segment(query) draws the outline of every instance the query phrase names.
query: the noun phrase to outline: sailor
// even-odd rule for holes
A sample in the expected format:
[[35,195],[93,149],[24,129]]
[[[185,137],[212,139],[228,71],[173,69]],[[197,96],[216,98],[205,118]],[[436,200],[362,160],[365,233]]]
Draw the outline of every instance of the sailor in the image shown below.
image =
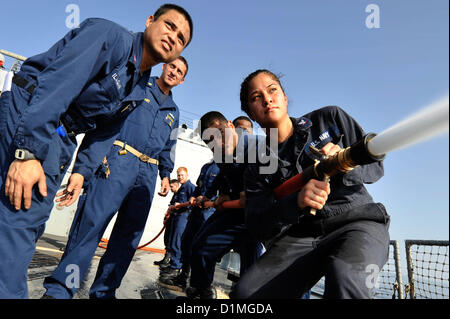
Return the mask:
[[29,58],[21,65],[21,71],[14,75],[11,91],[3,93],[0,98],[0,222],[0,298],[24,298],[28,297],[27,284],[27,268],[35,250],[36,242],[41,234],[53,205],[53,200],[77,145],[75,135],[86,132],[79,154],[83,154],[90,161],[84,161],[86,165],[75,170],[69,182],[68,192],[73,194],[69,200],[74,201],[79,194],[84,180],[88,180],[111,146],[125,117],[145,98],[145,91],[151,67],[161,62],[167,62],[177,57],[190,41],[192,30],[191,18],[183,8],[171,5],[164,5],[146,20],[146,28],[144,32],[133,33],[114,23],[103,19],[87,19],[44,53]]
[[[212,185],[220,170],[214,161],[210,161],[202,166],[199,176],[196,182],[196,187],[192,197],[188,200],[191,204],[191,213],[189,214],[187,223],[181,239],[181,265],[182,263],[181,273],[169,275],[169,274],[161,276],[159,281],[164,284],[175,286],[185,289],[187,280],[190,272],[190,251],[193,238],[204,223],[213,213],[215,211],[214,207],[206,208],[202,208],[200,207],[205,198],[206,193]],[[213,201],[215,197],[210,196]]]
[[[329,181],[309,180],[301,190],[275,200],[273,189],[288,179],[312,165],[324,155],[332,155],[362,139],[365,133],[358,123],[343,110],[335,105],[312,111],[300,118],[291,118],[287,111],[288,101],[279,78],[268,70],[257,70],[249,75],[241,85],[241,109],[269,133],[268,138],[277,140],[278,150],[274,146],[269,150],[278,163],[277,168],[272,174],[261,174],[260,170],[264,165],[258,162],[248,165],[245,173],[246,217],[248,228],[254,236],[262,240],[270,240],[271,244],[264,255],[241,277],[230,296],[234,298],[299,298],[325,276],[325,289],[324,298],[332,299],[351,298],[372,298],[375,284],[367,284],[368,269],[382,269],[388,258],[389,242],[388,230],[390,217],[381,203],[375,203],[363,183],[374,183],[383,176],[383,162],[377,162],[360,166],[345,174],[336,174]],[[310,150],[310,145],[322,151]],[[311,208],[317,211],[311,215]]]
[[[147,84],[146,97],[140,106],[128,116],[118,136],[106,158],[107,170],[101,168],[88,184],[86,193],[74,219],[65,252],[58,266],[51,275],[45,279],[44,286],[47,290],[45,294],[55,298],[72,298],[78,288],[68,284],[71,273],[66,272],[67,266],[73,264],[78,265],[78,272],[81,280],[87,272],[96,248],[106,228],[114,215],[118,210],[118,215],[105,252],[100,261],[95,279],[90,290],[90,298],[113,298],[130,263],[143,233],[153,197],[158,171],[161,179],[161,196],[166,196],[169,191],[169,177],[173,167],[173,161],[176,142],[176,135],[170,133],[179,126],[179,110],[172,97],[171,89],[184,82],[188,67],[185,58],[181,56],[162,67],[162,75],[158,78],[152,76]],[[64,202],[64,197],[56,200]]]
[[165,226],[164,235],[163,240],[164,238],[165,254],[162,260],[154,261],[154,264],[161,267],[165,267],[169,266],[170,256],[169,250],[170,240],[172,232],[172,223],[173,219],[169,209],[171,206],[175,205],[175,201],[176,199],[175,195],[180,187],[180,182],[176,179],[170,179],[170,189],[173,194],[172,198],[169,204],[169,208],[164,217],[163,222]]
[[[262,253],[261,243],[254,239],[246,229],[243,209],[221,210],[217,209],[214,213],[202,226],[194,238],[191,248],[191,272],[190,285],[186,290],[187,298],[216,299],[216,289],[212,286],[216,262],[232,249],[242,252],[241,257],[240,273],[243,274],[248,268]],[[215,153],[214,159],[220,170],[219,174],[208,192],[207,197],[215,190],[219,189],[219,197],[215,200],[216,206],[227,200],[237,200],[246,201],[243,197],[243,174],[252,148],[255,144],[254,136],[244,134],[239,137],[232,122],[227,120],[220,112],[212,111],[203,115],[199,123],[199,131],[203,140]]]
[[246,134],[252,135],[254,133],[253,130],[253,123],[250,118],[249,118],[246,116],[239,116],[232,121],[232,122],[236,129],[236,133],[237,132],[239,136],[243,131]]
[[182,264],[181,259],[182,252],[181,249],[181,239],[185,230],[188,218],[192,208],[188,206],[184,207],[179,206],[179,204],[188,203],[194,192],[195,186],[188,178],[188,171],[186,167],[179,167],[177,170],[177,179],[181,185],[174,197],[173,201],[175,202],[174,207],[170,214],[173,219],[171,223],[171,231],[169,245],[170,260],[168,266],[160,268],[160,278],[168,276],[178,275],[181,271]]

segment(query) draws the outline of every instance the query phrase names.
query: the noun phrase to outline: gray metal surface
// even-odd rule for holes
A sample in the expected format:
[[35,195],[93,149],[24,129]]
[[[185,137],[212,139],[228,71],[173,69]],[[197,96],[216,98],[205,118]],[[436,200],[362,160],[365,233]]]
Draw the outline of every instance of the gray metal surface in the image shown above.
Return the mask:
[[[120,299],[173,299],[186,296],[183,292],[162,285],[158,283],[159,267],[154,265],[153,262],[161,259],[163,255],[159,253],[154,253],[141,250],[137,250],[132,262],[119,288],[116,292],[116,297]],[[43,285],[44,278],[49,275],[57,266],[62,255],[66,240],[65,237],[44,234],[37,243],[37,249],[29,267],[28,278],[29,295],[30,299],[40,299],[45,292]],[[85,299],[89,298],[89,289],[94,279],[99,261],[105,250],[102,248],[97,248],[96,254],[92,260],[88,273],[81,283],[80,288],[73,299]],[[226,299],[232,282],[227,279],[227,274],[225,270],[216,267],[214,283],[218,292],[218,297],[222,299]]]

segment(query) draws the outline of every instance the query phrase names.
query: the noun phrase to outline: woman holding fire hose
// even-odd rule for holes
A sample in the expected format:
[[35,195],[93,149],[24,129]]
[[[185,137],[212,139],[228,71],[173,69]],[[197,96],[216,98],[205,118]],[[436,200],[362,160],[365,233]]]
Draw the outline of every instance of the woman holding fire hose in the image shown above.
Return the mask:
[[[288,100],[278,77],[268,70],[257,70],[249,75],[241,85],[241,108],[263,128],[267,129],[268,138],[278,138],[278,151],[270,154],[278,159],[277,171],[272,174],[261,174],[262,164],[249,164],[245,173],[246,221],[249,230],[259,239],[270,243],[267,251],[242,277],[230,295],[234,298],[297,298],[314,286],[325,275],[325,287],[324,298],[371,298],[378,273],[387,261],[389,245],[389,216],[381,203],[375,203],[363,184],[376,182],[384,174],[382,161],[359,166],[347,173],[332,176],[329,182],[312,179],[300,190],[280,199],[275,199],[273,190],[288,179],[304,170],[326,155],[331,156],[362,139],[365,133],[355,120],[338,107],[330,106],[319,109],[298,118],[291,118],[287,111]],[[313,215],[311,208],[316,210]]]

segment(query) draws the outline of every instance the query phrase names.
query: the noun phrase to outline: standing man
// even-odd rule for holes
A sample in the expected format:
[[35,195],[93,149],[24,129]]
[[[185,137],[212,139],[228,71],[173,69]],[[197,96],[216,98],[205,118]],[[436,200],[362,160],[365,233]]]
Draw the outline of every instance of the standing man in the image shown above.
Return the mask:
[[172,179],[170,182],[170,189],[173,194],[172,198],[169,204],[169,208],[164,217],[163,223],[165,224],[164,239],[165,253],[164,258],[158,261],[154,261],[154,264],[163,267],[169,266],[170,256],[169,249],[171,234],[172,224],[173,218],[171,218],[170,209],[175,203],[176,197],[175,195],[180,187],[180,182],[176,179]]
[[[86,275],[96,248],[105,230],[115,213],[119,212],[105,253],[100,261],[95,280],[90,291],[91,298],[114,298],[117,289],[131,262],[144,230],[153,197],[158,171],[161,179],[161,196],[166,196],[169,191],[169,177],[173,167],[173,151],[176,144],[176,136],[170,133],[179,126],[179,110],[172,98],[171,89],[184,82],[188,67],[186,60],[181,56],[171,62],[163,65],[161,78],[151,77],[147,85],[147,96],[142,104],[126,120],[118,137],[107,156],[103,167],[108,166],[103,170],[99,170],[97,174],[87,186],[87,193],[75,217],[64,254],[58,266],[50,277],[45,278],[44,285],[47,290],[46,295],[55,298],[72,298],[78,288],[66,283],[71,274],[66,272],[66,266],[73,264],[79,265],[80,280]],[[64,197],[56,201],[65,202]]]
[[28,294],[27,283],[27,269],[35,249],[36,242],[42,233],[52,207],[54,197],[77,145],[75,135],[86,132],[78,156],[84,157],[85,166],[77,167],[69,182],[66,200],[72,202],[78,197],[83,181],[89,178],[109,149],[117,134],[125,117],[146,97],[145,93],[151,68],[161,62],[168,62],[179,56],[192,38],[192,21],[188,13],[181,7],[169,4],[161,6],[145,23],[145,32],[132,33],[115,23],[102,19],[87,19],[77,28],[72,30],[46,52],[27,59],[14,77],[11,91],[2,93],[0,100],[0,230],[0,298],[26,298]]
[[190,211],[191,211],[190,207],[180,207],[179,204],[183,203],[187,203],[192,196],[196,186],[188,179],[188,171],[186,167],[179,167],[177,170],[177,178],[181,185],[174,197],[176,197],[175,201],[174,208],[171,212],[171,218],[173,218],[169,249],[170,257],[169,265],[165,268],[161,268],[160,275],[160,279],[161,279],[167,276],[171,276],[179,274],[182,266],[181,259],[181,239],[185,229]]

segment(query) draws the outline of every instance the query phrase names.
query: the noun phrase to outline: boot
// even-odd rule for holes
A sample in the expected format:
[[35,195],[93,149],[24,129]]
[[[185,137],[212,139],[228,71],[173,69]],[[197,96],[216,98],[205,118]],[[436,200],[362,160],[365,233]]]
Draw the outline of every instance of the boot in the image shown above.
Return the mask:
[[174,286],[183,289],[181,290],[185,290],[187,282],[188,276],[189,278],[190,267],[182,268],[181,272],[176,275],[170,275],[160,276],[160,280],[159,278],[160,283],[162,283],[170,286]]
[[192,299],[217,299],[217,294],[216,290],[214,286],[210,286],[206,288],[202,288],[188,287],[186,290],[186,294],[187,298]]
[[167,252],[166,252],[163,259],[158,261],[154,261],[155,266],[156,265],[158,265],[162,266],[164,264],[168,264],[170,260],[170,254]]
[[162,270],[160,271],[159,280],[160,280],[163,278],[169,278],[173,277],[173,278],[180,274],[181,270],[182,269],[177,269],[169,267]]

